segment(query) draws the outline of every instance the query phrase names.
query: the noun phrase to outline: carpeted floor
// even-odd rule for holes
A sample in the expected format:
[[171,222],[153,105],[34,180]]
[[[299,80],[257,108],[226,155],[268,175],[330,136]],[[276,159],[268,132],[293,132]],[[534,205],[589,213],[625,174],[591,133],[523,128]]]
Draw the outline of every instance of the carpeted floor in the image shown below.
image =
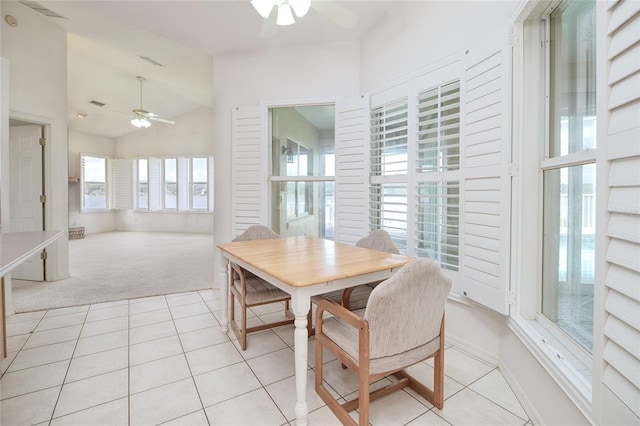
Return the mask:
[[40,282],[12,280],[13,302],[16,313],[151,296],[211,288],[213,283],[214,262],[213,257],[214,250],[213,235],[206,234],[132,232],[111,232],[87,235],[84,239],[69,240],[70,278],[54,282]]

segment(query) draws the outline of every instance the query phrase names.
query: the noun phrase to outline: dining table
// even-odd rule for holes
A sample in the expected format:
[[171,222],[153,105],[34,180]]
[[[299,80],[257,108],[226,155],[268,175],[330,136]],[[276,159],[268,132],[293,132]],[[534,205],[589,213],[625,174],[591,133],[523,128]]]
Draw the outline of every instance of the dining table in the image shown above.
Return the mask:
[[[322,294],[363,284],[385,280],[412,259],[405,256],[355,246],[350,244],[309,236],[292,236],[282,238],[221,243],[216,246],[221,250],[221,269],[229,274],[229,261],[234,263],[286,292],[291,296],[290,307],[295,317],[294,339],[296,400],[295,412],[297,425],[307,425],[308,407],[306,398],[308,359],[308,341],[307,318],[311,305],[311,297]],[[222,333],[227,333],[229,321],[229,279],[221,295],[222,313],[220,320]]]

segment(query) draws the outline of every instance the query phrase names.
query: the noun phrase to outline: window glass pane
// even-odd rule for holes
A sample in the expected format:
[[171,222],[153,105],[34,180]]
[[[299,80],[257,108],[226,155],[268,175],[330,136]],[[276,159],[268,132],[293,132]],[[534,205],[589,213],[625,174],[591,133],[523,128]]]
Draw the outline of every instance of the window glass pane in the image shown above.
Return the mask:
[[164,209],[177,209],[177,159],[173,158],[168,158],[163,160],[164,168]]
[[335,209],[334,194],[334,182],[272,182],[271,188],[273,196],[272,209],[274,220],[273,228],[278,227],[278,233],[285,236],[306,235],[332,239],[334,235],[334,213]]
[[555,157],[594,148],[596,147],[596,49],[595,42],[596,24],[595,1],[565,1],[551,13],[550,56],[551,77],[550,86],[551,95],[550,110],[550,118],[551,132],[549,157]]
[[439,182],[423,182],[418,185],[418,212],[416,224],[417,230],[417,256],[430,258],[438,262],[442,268],[457,271],[459,254],[458,250],[459,244],[459,181]]
[[[270,109],[272,136],[271,154],[272,158],[271,176],[282,180],[272,181],[270,202],[272,230],[282,235],[310,235],[326,238],[334,238],[334,186],[333,177],[335,173],[335,105],[314,105],[312,106],[278,107]],[[327,181],[311,181],[317,177],[325,177]]]
[[272,176],[333,176],[333,166],[328,166],[326,162],[321,160],[327,153],[335,153],[335,109],[334,105],[316,105],[312,106],[283,107],[271,108],[272,148]]
[[388,232],[401,254],[406,254],[407,244],[407,187],[406,183],[398,183],[392,184],[371,184],[370,189],[370,200],[369,205],[371,222],[370,229],[382,229]]
[[191,178],[192,186],[192,198],[191,203],[193,209],[199,209],[206,210],[208,207],[208,182],[207,184],[208,176],[208,158],[192,158],[192,165],[191,170],[192,174]]
[[370,162],[370,173],[374,176],[403,174],[407,173],[408,104],[407,99],[403,99],[383,105],[372,110],[370,114],[371,135]]
[[418,172],[432,172],[450,170],[457,170],[459,166],[460,104],[460,87],[459,80],[439,87],[422,92],[418,96],[418,149],[417,164]]
[[142,209],[146,209],[149,207],[148,200],[149,202],[148,191],[148,159],[138,159],[138,208]]
[[543,282],[542,313],[591,353],[593,344],[593,305],[595,230],[595,164],[590,164],[544,171],[544,199]]
[[106,158],[83,156],[82,161],[83,165],[82,169],[83,193],[83,207],[86,209],[107,209],[107,189],[106,176],[107,162]]

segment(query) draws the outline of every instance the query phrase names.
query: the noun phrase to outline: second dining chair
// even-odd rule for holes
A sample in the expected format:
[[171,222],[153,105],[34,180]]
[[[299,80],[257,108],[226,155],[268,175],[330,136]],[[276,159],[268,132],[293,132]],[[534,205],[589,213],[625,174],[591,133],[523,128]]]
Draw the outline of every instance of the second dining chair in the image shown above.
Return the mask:
[[[452,283],[442,272],[436,263],[427,259],[417,259],[409,262],[394,275],[377,286],[372,291],[365,309],[351,311],[331,300],[321,300],[317,309],[315,344],[315,387],[318,394],[344,425],[356,425],[349,412],[358,408],[359,426],[369,425],[369,405],[371,401],[407,386],[441,410],[444,402],[444,309]],[[358,399],[341,404],[323,383],[323,349],[328,350],[346,367],[356,373],[359,385]],[[434,357],[433,375],[433,388],[429,388],[416,378],[402,370],[407,367]],[[397,379],[370,394],[370,383],[394,374]],[[324,317],[325,311],[333,315]]]
[[[290,295],[230,261],[229,279],[230,295],[230,325],[240,344],[242,350],[246,350],[248,333],[254,332],[294,323],[293,315],[289,309]],[[247,309],[251,307],[280,302],[284,302],[284,312],[287,319],[271,323],[247,327]],[[253,225],[232,241],[241,241],[271,239],[281,238],[281,236],[265,226],[259,225]],[[241,323],[239,327],[235,319],[235,298],[239,301],[241,312]]]

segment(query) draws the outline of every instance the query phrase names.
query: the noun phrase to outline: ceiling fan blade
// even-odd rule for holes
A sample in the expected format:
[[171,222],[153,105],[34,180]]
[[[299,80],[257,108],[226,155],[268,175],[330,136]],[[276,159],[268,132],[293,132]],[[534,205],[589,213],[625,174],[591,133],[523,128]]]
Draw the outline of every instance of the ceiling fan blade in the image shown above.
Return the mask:
[[311,7],[315,10],[342,27],[349,29],[354,27],[357,23],[359,19],[358,16],[346,8],[330,0],[326,0],[322,1],[311,1]]
[[170,120],[157,117],[158,116],[152,116],[148,115],[147,118],[150,120],[167,124],[175,124],[175,121]]

